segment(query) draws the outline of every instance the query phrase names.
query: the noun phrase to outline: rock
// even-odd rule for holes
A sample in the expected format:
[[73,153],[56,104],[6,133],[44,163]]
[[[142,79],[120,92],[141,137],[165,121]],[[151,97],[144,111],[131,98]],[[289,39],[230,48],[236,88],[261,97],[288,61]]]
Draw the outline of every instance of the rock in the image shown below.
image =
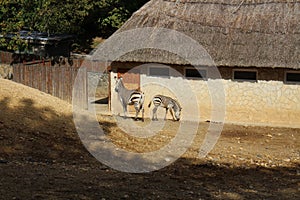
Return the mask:
[[211,156],[207,156],[207,159],[210,160],[214,160]]

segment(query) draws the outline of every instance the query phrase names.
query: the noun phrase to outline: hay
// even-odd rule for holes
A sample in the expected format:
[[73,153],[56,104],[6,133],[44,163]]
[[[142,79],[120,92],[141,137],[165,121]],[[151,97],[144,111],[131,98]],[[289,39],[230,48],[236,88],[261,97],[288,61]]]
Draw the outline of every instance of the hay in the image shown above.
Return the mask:
[[[300,67],[300,1],[298,0],[233,0],[229,1],[211,0],[152,0],[145,5],[139,10],[119,29],[117,33],[130,29],[146,27],[157,27],[166,28],[179,31],[199,42],[208,52],[218,66],[263,67],[273,67],[290,68],[299,69]],[[119,61],[150,62],[155,62],[184,65],[189,64],[186,60],[176,57],[170,53],[154,50],[138,50],[140,51],[131,52],[119,58]]]

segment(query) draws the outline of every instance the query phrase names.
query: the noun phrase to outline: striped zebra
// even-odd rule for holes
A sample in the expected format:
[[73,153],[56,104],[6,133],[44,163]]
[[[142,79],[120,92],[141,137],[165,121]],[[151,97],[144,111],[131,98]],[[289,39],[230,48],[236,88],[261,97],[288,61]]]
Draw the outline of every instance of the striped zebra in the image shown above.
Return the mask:
[[157,117],[157,113],[156,113],[159,106],[165,108],[166,110],[164,120],[166,120],[166,116],[169,109],[174,121],[179,121],[180,119],[181,111],[182,109],[180,105],[176,100],[171,98],[171,97],[161,95],[157,95],[155,96],[154,96],[148,105],[149,109],[151,106],[152,101],[153,103],[155,107],[154,107],[152,112],[153,112],[152,120],[158,120]]
[[127,106],[130,105],[134,105],[134,107],[136,111],[135,120],[137,120],[138,115],[141,110],[142,112],[142,121],[144,121],[144,101],[145,97],[143,92],[136,90],[130,90],[125,87],[123,83],[123,79],[121,78],[117,79],[116,77],[116,82],[115,91],[118,93],[119,99],[122,105],[124,113],[124,117],[127,117]]

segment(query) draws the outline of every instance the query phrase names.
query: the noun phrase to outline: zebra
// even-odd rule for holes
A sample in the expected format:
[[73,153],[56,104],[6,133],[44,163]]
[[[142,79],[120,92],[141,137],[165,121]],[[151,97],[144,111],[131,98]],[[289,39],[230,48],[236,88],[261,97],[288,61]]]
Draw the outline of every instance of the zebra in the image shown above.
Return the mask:
[[155,107],[154,107],[152,112],[153,112],[152,120],[158,120],[157,117],[157,113],[156,113],[159,106],[160,106],[166,109],[164,120],[166,120],[166,116],[169,109],[174,121],[179,121],[180,119],[181,111],[182,109],[179,103],[174,99],[173,99],[170,97],[162,95],[157,95],[152,98],[148,105],[149,109],[151,106],[152,101],[153,103]]
[[142,121],[144,121],[144,102],[145,96],[143,92],[136,90],[130,90],[128,89],[124,86],[122,77],[118,79],[115,76],[116,82],[115,91],[118,93],[119,99],[122,105],[124,113],[124,117],[127,117],[127,105],[134,105],[134,107],[136,111],[135,120],[137,120],[138,115],[141,110],[142,114]]

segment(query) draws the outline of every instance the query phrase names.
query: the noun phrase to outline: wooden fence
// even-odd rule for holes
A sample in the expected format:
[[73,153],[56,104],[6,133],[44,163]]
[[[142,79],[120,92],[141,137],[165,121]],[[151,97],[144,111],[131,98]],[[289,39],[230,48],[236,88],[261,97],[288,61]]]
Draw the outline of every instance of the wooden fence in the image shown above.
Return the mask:
[[0,63],[9,64],[13,66],[13,81],[14,81],[39,90],[69,102],[72,103],[73,90],[73,86],[76,78],[78,80],[76,87],[77,90],[75,94],[76,96],[76,104],[82,108],[87,108],[88,104],[88,72],[97,72],[106,70],[108,65],[106,62],[92,61],[87,59],[81,58],[72,59],[72,66],[67,61],[63,64],[51,64],[51,61],[43,60],[39,60],[33,61],[14,64],[13,53],[4,51],[0,51]]
[[[41,91],[52,95],[68,102],[72,103],[72,96],[73,86],[75,79],[78,73],[79,69],[81,70],[80,77],[79,77],[81,86],[78,89],[81,91],[76,93],[77,94],[76,99],[81,101],[81,103],[86,109],[87,103],[87,74],[86,70],[79,68],[83,60],[77,60],[73,60],[73,65],[71,66],[67,64],[58,66],[59,65],[53,65],[53,67],[49,61],[39,61],[28,63],[13,64],[13,81],[23,84],[30,87],[35,88]],[[80,96],[77,95],[80,94]]]

